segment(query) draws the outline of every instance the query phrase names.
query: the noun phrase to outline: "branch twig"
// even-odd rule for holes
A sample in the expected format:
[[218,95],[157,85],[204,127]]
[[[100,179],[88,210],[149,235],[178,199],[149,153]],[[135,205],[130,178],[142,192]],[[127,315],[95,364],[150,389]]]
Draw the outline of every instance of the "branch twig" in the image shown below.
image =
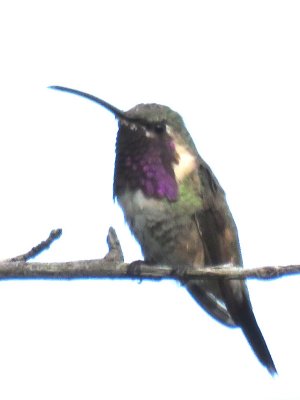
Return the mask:
[[160,266],[143,264],[143,262],[135,262],[134,268],[129,264],[123,262],[123,255],[119,241],[113,228],[110,228],[107,239],[109,250],[108,254],[102,259],[68,262],[42,263],[34,262],[30,263],[26,261],[50,246],[51,243],[60,236],[61,230],[52,231],[48,239],[37,246],[27,253],[9,260],[0,262],[0,280],[9,279],[78,279],[99,278],[122,279],[146,279],[150,280],[173,279],[178,280],[196,278],[217,279],[221,278],[228,279],[243,279],[247,278],[266,279],[278,278],[284,276],[300,273],[300,265],[274,266],[268,266],[256,268],[240,268],[239,266],[225,265],[216,267],[210,266],[195,268],[173,268],[169,266],[160,265]]
[[21,261],[25,262],[35,257],[41,253],[45,250],[50,248],[51,244],[56,240],[62,235],[62,229],[55,229],[50,232],[50,233],[48,237],[45,241],[43,241],[36,246],[34,246],[31,250],[24,254],[11,258],[10,261],[14,262]]

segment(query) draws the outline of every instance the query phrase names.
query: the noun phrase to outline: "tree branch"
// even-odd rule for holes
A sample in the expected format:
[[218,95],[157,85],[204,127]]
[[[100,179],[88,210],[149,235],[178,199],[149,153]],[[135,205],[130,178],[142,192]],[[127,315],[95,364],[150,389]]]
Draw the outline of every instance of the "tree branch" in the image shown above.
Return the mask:
[[102,259],[51,263],[26,262],[26,260],[35,256],[50,246],[51,243],[61,235],[61,230],[52,231],[48,239],[42,242],[27,253],[23,255],[7,260],[0,262],[0,280],[15,279],[80,279],[99,278],[122,279],[143,279],[154,280],[169,279],[182,280],[194,278],[219,279],[242,279],[246,278],[269,279],[300,273],[300,265],[274,266],[268,266],[256,268],[243,268],[227,264],[216,267],[212,266],[194,268],[186,267],[174,268],[162,265],[157,266],[153,265],[148,265],[140,261],[129,264],[123,262],[123,255],[119,241],[113,228],[109,228],[107,240],[109,251],[107,255]]

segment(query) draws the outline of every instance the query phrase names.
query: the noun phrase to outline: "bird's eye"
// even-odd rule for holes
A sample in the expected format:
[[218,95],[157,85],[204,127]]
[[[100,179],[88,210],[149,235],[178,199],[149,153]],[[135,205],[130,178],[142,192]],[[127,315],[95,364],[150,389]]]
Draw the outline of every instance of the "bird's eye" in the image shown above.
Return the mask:
[[166,124],[162,122],[163,123],[158,123],[153,126],[153,128],[154,132],[160,135],[166,132]]

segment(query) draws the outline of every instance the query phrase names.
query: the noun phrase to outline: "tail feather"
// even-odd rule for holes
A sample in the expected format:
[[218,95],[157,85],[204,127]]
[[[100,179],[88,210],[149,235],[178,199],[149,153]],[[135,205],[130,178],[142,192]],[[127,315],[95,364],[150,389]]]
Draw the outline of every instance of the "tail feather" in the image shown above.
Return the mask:
[[272,376],[278,373],[264,338],[258,325],[255,317],[251,307],[246,306],[243,311],[239,317],[239,324],[246,338],[258,359],[267,369]]
[[186,286],[192,296],[209,314],[220,322],[229,327],[237,326],[241,328],[250,346],[258,359],[267,369],[272,376],[278,373],[264,338],[258,325],[254,314],[252,308],[245,283],[241,281],[230,280],[232,281],[223,281],[219,283],[224,297],[225,303],[224,305],[219,302],[217,297],[203,288],[203,282],[197,281],[189,281]]
[[228,281],[220,281],[221,289],[223,293],[225,303],[230,314],[236,323],[242,330],[247,340],[258,359],[268,370],[271,375],[277,374],[276,368],[266,343],[261,331],[258,325],[254,314],[252,308],[247,288],[245,282],[240,280],[232,280]]
[[189,281],[186,285],[187,289],[191,295],[196,301],[205,311],[219,322],[224,324],[224,325],[232,328],[237,326],[224,304],[220,302],[220,300],[217,296],[210,292],[206,290],[202,282],[192,280],[194,281]]

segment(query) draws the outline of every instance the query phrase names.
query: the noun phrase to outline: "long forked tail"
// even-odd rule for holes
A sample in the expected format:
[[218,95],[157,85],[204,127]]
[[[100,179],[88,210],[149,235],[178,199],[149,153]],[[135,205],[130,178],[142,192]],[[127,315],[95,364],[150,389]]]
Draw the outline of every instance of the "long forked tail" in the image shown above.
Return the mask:
[[[266,343],[258,325],[254,314],[252,308],[245,283],[240,281],[222,282],[221,284],[222,292],[226,299],[226,304],[224,305],[218,302],[218,298],[211,293],[206,291],[203,287],[203,282],[193,281],[189,281],[186,286],[193,298],[214,318],[225,325],[231,327],[240,327],[242,330],[247,340],[258,359],[268,370],[271,375],[275,375],[277,371]],[[232,289],[237,285],[239,296],[236,297]]]
[[258,325],[254,314],[252,308],[247,288],[245,282],[240,280],[231,280],[229,281],[221,281],[220,286],[223,294],[227,309],[237,325],[241,328],[247,340],[258,359],[268,370],[272,376],[278,373],[264,338]]
[[258,325],[256,319],[252,310],[251,306],[247,304],[243,311],[242,315],[239,316],[239,324],[243,332],[255,354],[259,360],[267,369],[272,376],[278,373],[264,338]]

